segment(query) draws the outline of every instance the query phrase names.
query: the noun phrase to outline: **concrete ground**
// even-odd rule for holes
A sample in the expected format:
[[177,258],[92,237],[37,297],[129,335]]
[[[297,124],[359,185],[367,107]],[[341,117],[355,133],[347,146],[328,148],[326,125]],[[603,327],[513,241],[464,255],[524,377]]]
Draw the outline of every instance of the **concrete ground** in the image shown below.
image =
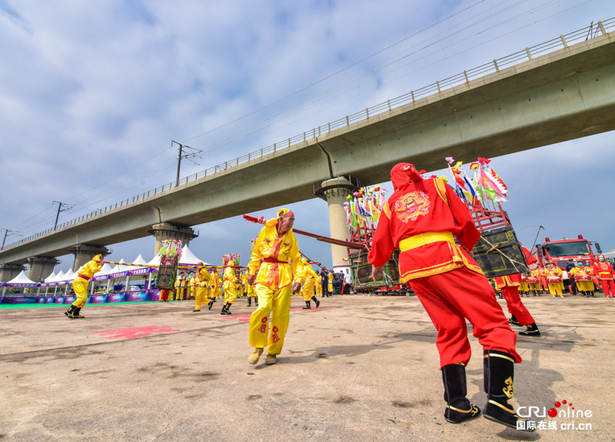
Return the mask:
[[[87,319],[70,321],[63,314],[65,307],[0,309],[0,440],[61,440],[140,441],[265,441],[328,440],[336,441],[409,440],[487,441],[492,440],[615,440],[615,432],[609,402],[614,375],[615,337],[615,299],[568,296],[563,299],[544,296],[522,299],[535,318],[544,336],[539,338],[519,337],[518,349],[525,362],[516,366],[514,405],[537,406],[541,413],[561,403],[557,410],[591,412],[591,417],[530,418],[546,427],[534,433],[521,433],[481,418],[457,426],[443,419],[444,403],[434,328],[416,297],[387,297],[337,296],[323,300],[320,310],[302,311],[303,301],[295,296],[284,350],[277,365],[265,366],[263,357],[256,367],[246,363],[250,350],[247,337],[249,309],[245,298],[237,300],[231,317],[220,316],[221,302],[211,311],[192,313],[192,301],[127,305],[88,305],[81,311]],[[474,337],[470,338],[474,355],[468,367],[468,397],[482,408],[486,400],[482,387],[482,350]],[[579,424],[591,424],[590,430],[578,429]]]

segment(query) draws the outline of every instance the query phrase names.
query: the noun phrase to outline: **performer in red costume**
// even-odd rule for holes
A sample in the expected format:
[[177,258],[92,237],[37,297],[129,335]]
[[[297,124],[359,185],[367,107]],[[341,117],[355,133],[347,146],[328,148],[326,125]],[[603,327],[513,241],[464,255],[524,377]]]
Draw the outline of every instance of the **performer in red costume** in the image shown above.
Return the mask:
[[[540,332],[533,318],[520,299],[519,291],[519,287],[521,283],[521,274],[513,274],[513,275],[498,277],[496,279],[496,286],[501,292],[506,301],[509,313],[513,316],[509,319],[509,323],[519,326],[526,326],[526,330],[518,333],[527,336],[540,336]],[[537,260],[526,247],[521,247],[523,254],[528,265],[538,262]]]
[[594,263],[594,274],[598,276],[604,293],[605,297],[615,297],[615,285],[614,281],[615,273],[613,268],[610,263],[606,261],[604,255],[598,255],[598,261]]
[[169,290],[166,290],[160,289],[159,294],[160,292],[160,302],[168,302],[169,300]]
[[[483,413],[486,418],[516,429],[518,421],[523,421],[508,402],[513,396],[514,363],[522,362],[516,350],[516,337],[495,297],[493,289],[472,256],[472,249],[480,237],[467,208],[450,187],[438,178],[423,179],[412,164],[400,163],[391,170],[391,178],[395,191],[384,206],[373,240],[373,245],[367,260],[373,265],[372,276],[375,281],[381,279],[383,265],[388,261],[395,248],[400,248],[399,267],[401,282],[410,284],[432,320],[438,332],[437,342],[447,405],[444,415],[448,422],[459,423],[480,416],[480,410],[467,399],[465,367],[469,362],[471,354],[465,319],[473,325],[473,333],[484,348],[484,387],[489,399]],[[458,240],[461,247],[456,244],[454,238]]]

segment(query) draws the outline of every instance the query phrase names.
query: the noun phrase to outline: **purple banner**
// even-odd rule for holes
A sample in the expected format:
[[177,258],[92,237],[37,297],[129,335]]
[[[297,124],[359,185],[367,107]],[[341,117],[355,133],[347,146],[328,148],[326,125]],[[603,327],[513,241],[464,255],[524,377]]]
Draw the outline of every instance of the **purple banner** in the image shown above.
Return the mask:
[[88,302],[94,304],[106,303],[107,301],[107,295],[103,294],[96,294],[88,297]]
[[107,302],[109,303],[113,303],[124,302],[124,293],[112,293],[107,296]]
[[147,292],[145,291],[141,291],[139,292],[124,292],[126,302],[142,302],[147,301]]
[[34,283],[3,283],[3,286],[12,287],[38,287],[42,285],[35,283]]
[[34,297],[5,297],[4,299],[4,303],[7,304],[13,304],[32,303],[36,303],[37,299]]

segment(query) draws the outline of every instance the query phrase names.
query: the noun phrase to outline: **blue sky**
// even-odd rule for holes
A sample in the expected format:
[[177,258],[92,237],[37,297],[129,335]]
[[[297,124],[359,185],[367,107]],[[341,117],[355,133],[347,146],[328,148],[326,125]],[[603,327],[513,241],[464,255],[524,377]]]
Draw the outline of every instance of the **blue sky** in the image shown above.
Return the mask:
[[[175,180],[177,150],[170,143],[173,139],[204,151],[200,164],[182,163],[183,177],[448,77],[600,20],[615,16],[611,0],[451,1],[413,2],[398,0],[338,2],[332,1],[176,1],[52,2],[0,0],[0,128],[1,164],[0,227],[15,230],[26,236],[53,226],[58,200],[75,206],[60,216],[60,223]],[[493,166],[510,188],[510,201],[506,205],[522,243],[532,245],[539,224],[551,238],[581,234],[600,243],[605,251],[615,247],[615,236],[608,221],[615,215],[607,197],[615,187],[613,133],[607,133],[494,159]],[[204,261],[219,263],[223,254],[239,251],[246,263],[250,240],[258,228],[236,218],[196,227],[201,234],[190,247]],[[316,199],[293,205],[298,228],[328,235],[327,206],[323,201]],[[153,256],[154,237],[113,245],[111,259],[132,261],[141,253],[147,260]],[[331,265],[329,246],[299,237],[301,248],[312,258]],[[73,263],[69,254],[57,269],[67,270]],[[8,236],[7,245],[20,237]]]

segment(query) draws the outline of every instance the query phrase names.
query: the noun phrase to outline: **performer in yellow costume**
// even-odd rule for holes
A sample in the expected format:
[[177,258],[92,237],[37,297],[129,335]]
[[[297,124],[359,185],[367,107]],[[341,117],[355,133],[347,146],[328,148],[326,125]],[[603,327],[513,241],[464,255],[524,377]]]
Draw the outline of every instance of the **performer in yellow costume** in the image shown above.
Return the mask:
[[301,293],[306,304],[303,309],[311,309],[311,304],[310,300],[314,300],[317,309],[320,305],[320,301],[318,301],[314,294],[314,288],[316,280],[320,278],[314,271],[306,258],[302,258],[301,265],[299,268],[299,274],[303,277],[304,281],[302,288]]
[[175,300],[183,300],[184,298],[184,294],[186,287],[186,279],[185,274],[184,272],[180,272],[175,282]]
[[529,287],[528,280],[527,276],[523,275],[521,275],[520,281],[519,292],[521,296],[522,292],[527,297],[529,297]]
[[590,268],[585,266],[583,259],[578,259],[575,263],[575,267],[569,271],[569,276],[574,278],[577,288],[579,292],[583,292],[584,296],[588,297],[593,294],[594,290],[594,285],[591,278],[592,272]]
[[215,290],[216,298],[223,298],[222,286],[223,284],[223,279],[220,274],[217,268],[214,274],[215,286]]
[[224,270],[223,279],[224,301],[225,303],[221,311],[221,315],[231,315],[230,308],[235,302],[239,294],[237,289],[238,285],[238,279],[235,268],[232,267],[233,262],[230,261],[230,255],[224,255]]
[[[294,213],[286,209],[279,209],[276,219],[269,220],[259,233],[248,266],[248,284],[254,284],[259,303],[259,308],[253,312],[250,318],[249,333],[249,341],[254,350],[247,360],[251,364],[256,364],[262,354],[264,347],[268,346],[268,354],[266,358],[266,364],[271,365],[277,363],[277,355],[281,353],[288,326],[291,301],[291,291],[297,293],[301,288],[302,277],[298,273],[301,257],[296,239],[292,231],[292,227],[294,223]],[[271,313],[271,321],[268,320]]]
[[249,284],[247,280],[248,274],[247,270],[242,277],[242,282],[245,288],[248,301],[248,307],[251,307],[251,304],[253,297],[255,301],[255,306],[258,307],[258,299],[256,296],[255,289],[254,291],[254,286]]
[[537,263],[529,264],[529,267],[532,273],[528,277],[527,283],[530,291],[534,291],[534,297],[541,291],[540,282],[540,278],[542,274],[542,270]]
[[328,296],[330,296],[334,294],[333,291],[333,284],[334,276],[332,271],[328,271]]
[[218,287],[219,275],[216,267],[209,267],[210,278],[208,284],[208,293],[210,302],[208,307],[211,308],[216,301],[218,291]]
[[554,297],[556,296],[563,297],[563,286],[562,277],[563,273],[562,270],[555,266],[554,262],[548,261],[546,265],[545,273],[550,294]]
[[198,283],[198,279],[197,275],[193,272],[190,272],[187,278],[187,294],[186,299],[195,299],[196,297],[196,287]]
[[245,294],[244,287],[242,279],[240,275],[241,275],[240,269],[236,269],[235,272],[238,277],[237,276],[235,287],[238,299],[244,296]]
[[196,282],[195,307],[194,312],[201,311],[201,307],[204,302],[207,302],[210,310],[213,303],[208,297],[209,291],[209,287],[211,275],[205,267],[203,262],[199,262],[197,266],[197,271],[194,278]]
[[322,279],[320,275],[319,274],[316,280],[316,286],[315,284],[316,290],[316,296],[318,296],[323,297],[322,284]]
[[87,300],[87,293],[89,281],[94,275],[96,273],[100,271],[102,267],[103,255],[100,254],[95,256],[92,260],[88,262],[79,269],[77,278],[73,282],[73,288],[77,298],[65,313],[66,316],[71,319],[84,318],[80,313],[81,307],[82,309]]

